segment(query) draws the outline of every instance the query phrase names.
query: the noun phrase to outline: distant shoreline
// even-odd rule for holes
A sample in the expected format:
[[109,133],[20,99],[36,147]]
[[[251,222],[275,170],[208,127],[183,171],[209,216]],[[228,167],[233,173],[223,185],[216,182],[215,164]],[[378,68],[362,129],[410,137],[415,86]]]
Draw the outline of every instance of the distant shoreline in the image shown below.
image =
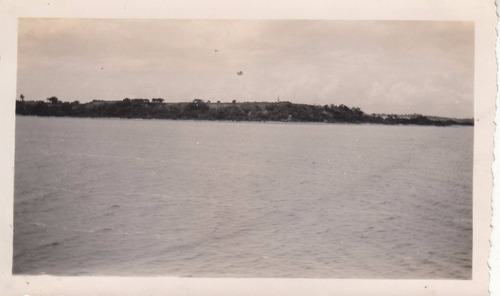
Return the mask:
[[380,123],[358,122],[354,123],[344,122],[316,122],[308,121],[310,122],[302,121],[263,121],[223,120],[215,120],[193,119],[177,119],[143,118],[108,117],[86,117],[64,116],[50,116],[28,115],[15,114],[16,116],[25,117],[31,117],[59,119],[67,118],[68,119],[87,119],[92,120],[96,119],[101,120],[126,120],[151,121],[194,122],[203,122],[226,123],[272,124],[276,124],[291,125],[295,124],[318,125],[343,125],[366,126],[390,126],[399,127],[410,126],[451,127],[455,126],[460,127],[474,127],[474,125],[457,124],[451,125],[429,125],[407,124],[388,124]]
[[26,115],[52,117],[103,118],[146,119],[197,120],[218,121],[278,122],[315,123],[373,124],[396,125],[412,125],[445,126],[457,125],[474,126],[474,119],[463,119],[429,116],[418,114],[405,115],[389,114],[367,114],[355,107],[350,108],[344,105],[321,105],[297,104],[289,102],[236,102],[228,103],[204,101],[196,99],[190,102],[165,103],[159,98],[150,100],[146,99],[125,99],[121,101],[113,101],[95,100],[89,103],[69,102],[59,101],[55,96],[43,101],[32,101],[16,100],[16,115]]

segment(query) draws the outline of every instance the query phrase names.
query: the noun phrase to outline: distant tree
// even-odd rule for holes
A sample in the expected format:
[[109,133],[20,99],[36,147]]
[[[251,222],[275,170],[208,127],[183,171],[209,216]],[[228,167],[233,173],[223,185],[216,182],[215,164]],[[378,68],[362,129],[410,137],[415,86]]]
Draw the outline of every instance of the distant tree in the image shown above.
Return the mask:
[[57,97],[54,96],[46,99],[53,104],[57,104],[59,101]]
[[132,102],[141,104],[145,103],[149,103],[149,99],[136,98],[131,100]]
[[205,112],[209,110],[210,108],[206,103],[199,99],[195,99],[190,103],[188,103],[184,111],[184,115],[191,117],[199,117],[200,114]]
[[350,111],[350,108],[343,104],[342,104],[338,106],[341,110],[345,112]]
[[154,103],[162,103],[164,100],[161,98],[153,98],[151,101]]
[[21,101],[24,102],[24,98],[25,98],[23,94],[21,94],[20,97]]
[[232,100],[232,103],[235,104],[236,104],[237,101],[236,100]]

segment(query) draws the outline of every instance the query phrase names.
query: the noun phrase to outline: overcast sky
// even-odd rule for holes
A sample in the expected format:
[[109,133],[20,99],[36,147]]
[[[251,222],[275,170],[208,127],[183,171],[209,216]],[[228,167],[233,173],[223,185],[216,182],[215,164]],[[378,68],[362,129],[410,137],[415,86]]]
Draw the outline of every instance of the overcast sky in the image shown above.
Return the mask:
[[278,96],[283,101],[313,104],[344,104],[351,107],[359,107],[367,113],[416,113],[454,117],[473,117],[474,37],[474,25],[470,22],[350,21],[309,21],[287,20],[265,21],[161,20],[19,19],[18,74],[17,95],[23,94],[27,100],[43,100],[53,95],[64,101],[88,102],[94,99],[119,100],[126,98],[161,98],[174,102],[198,99],[216,101],[276,101]]

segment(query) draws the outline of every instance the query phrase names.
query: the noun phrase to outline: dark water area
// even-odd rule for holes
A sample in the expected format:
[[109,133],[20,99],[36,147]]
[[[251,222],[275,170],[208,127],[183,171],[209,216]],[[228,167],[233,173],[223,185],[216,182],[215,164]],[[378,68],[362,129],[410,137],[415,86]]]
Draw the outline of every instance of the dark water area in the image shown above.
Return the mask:
[[48,118],[17,116],[16,124],[13,273],[20,274],[156,276],[161,275],[209,277],[399,278],[470,279],[472,270],[472,196],[473,128],[461,126],[445,127],[278,123],[105,119]]

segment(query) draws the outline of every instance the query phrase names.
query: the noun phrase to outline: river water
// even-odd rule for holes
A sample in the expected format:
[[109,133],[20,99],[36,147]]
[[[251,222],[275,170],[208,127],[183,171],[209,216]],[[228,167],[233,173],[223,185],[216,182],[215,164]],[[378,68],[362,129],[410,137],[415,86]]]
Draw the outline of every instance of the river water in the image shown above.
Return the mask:
[[16,123],[13,273],[20,274],[156,276],[163,275],[206,277],[402,278],[470,278],[472,259],[472,203],[473,127],[407,126],[147,120],[18,117]]

